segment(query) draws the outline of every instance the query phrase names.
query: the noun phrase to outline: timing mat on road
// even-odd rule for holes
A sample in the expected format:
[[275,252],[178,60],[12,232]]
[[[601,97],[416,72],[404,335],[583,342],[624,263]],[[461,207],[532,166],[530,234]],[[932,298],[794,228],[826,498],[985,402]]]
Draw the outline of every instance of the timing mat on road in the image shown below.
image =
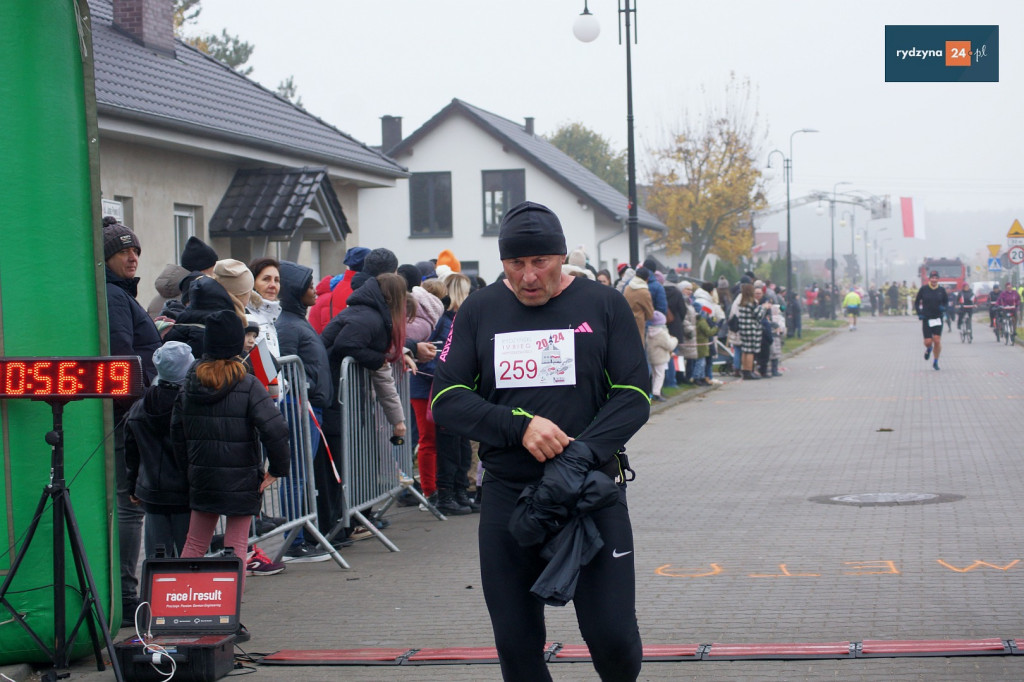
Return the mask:
[[[1024,636],[1018,640],[993,638],[964,640],[871,640],[818,643],[700,644],[659,644],[643,646],[643,662],[838,659],[908,657],[938,657],[1024,654]],[[281,650],[262,658],[261,663],[271,665],[291,665],[332,666],[481,664],[499,662],[495,647],[472,647],[416,648],[375,648],[307,650]],[[547,662],[584,662],[592,660],[586,645],[550,643],[543,649]]]

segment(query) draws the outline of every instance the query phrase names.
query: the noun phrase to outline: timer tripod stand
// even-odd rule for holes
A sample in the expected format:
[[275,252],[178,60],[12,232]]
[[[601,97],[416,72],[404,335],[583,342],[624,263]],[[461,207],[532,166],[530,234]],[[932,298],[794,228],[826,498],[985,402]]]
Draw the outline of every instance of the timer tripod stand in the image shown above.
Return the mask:
[[[97,622],[102,633],[116,679],[120,682],[124,680],[116,655],[106,617],[97,599],[97,588],[85,552],[84,544],[71,503],[69,490],[64,477],[64,449],[63,410],[68,399],[53,398],[45,400],[51,407],[53,428],[44,436],[52,451],[50,481],[45,487],[22,544],[0,589],[0,604],[12,614],[13,618],[31,637],[52,662],[53,668],[42,675],[49,682],[69,675],[65,672],[70,665],[70,646],[82,625],[86,623],[90,634],[98,670],[105,669],[96,627]],[[52,502],[54,623],[53,645],[52,649],[8,600],[6,595],[31,544],[43,515],[47,501]],[[83,600],[82,608],[68,638],[66,628],[67,619],[66,588],[66,562],[65,531],[68,539],[78,578],[78,588]]]

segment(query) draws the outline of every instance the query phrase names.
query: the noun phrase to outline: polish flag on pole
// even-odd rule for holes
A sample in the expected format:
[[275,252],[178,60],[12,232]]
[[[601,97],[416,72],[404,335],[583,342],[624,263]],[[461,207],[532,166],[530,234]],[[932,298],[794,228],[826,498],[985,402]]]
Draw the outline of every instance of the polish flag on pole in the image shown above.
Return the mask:
[[925,226],[923,202],[919,200],[916,201],[908,197],[901,197],[900,199],[903,229],[903,237],[910,238],[925,239]]
[[265,339],[260,338],[250,352],[249,356],[254,374],[259,381],[266,387],[277,382],[278,372],[274,364],[271,354],[266,345]]

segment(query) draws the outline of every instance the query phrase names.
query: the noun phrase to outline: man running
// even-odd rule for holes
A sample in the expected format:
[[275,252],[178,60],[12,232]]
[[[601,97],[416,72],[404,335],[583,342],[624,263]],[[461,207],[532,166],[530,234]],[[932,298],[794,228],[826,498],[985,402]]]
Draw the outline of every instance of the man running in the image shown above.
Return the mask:
[[[631,311],[621,293],[588,280],[561,274],[567,244],[559,220],[549,208],[527,201],[508,210],[499,227],[498,246],[506,279],[475,292],[462,304],[439,360],[433,386],[432,410],[436,423],[480,442],[480,456],[485,468],[479,534],[482,584],[505,680],[551,680],[544,658],[544,606],[571,598],[594,665],[602,680],[635,680],[640,670],[642,647],[635,612],[634,546],[626,501],[624,444],[648,420],[650,383],[642,343]],[[578,524],[568,510],[579,509],[584,484],[604,487],[606,505],[584,513],[599,533],[604,545],[588,544],[597,553],[581,567],[574,592],[556,602],[548,600],[542,587],[552,540]],[[523,534],[510,528],[510,519],[534,521],[539,507],[548,509],[539,540],[525,543]]]
[[856,331],[860,308],[862,301],[860,296],[855,290],[851,288],[844,298],[842,305],[850,321],[849,331]]
[[943,315],[948,305],[948,295],[946,289],[938,284],[939,273],[933,269],[929,274],[929,280],[927,284],[919,289],[914,301],[914,308],[922,322],[922,327],[925,348],[924,359],[928,360],[934,351],[933,369],[939,370],[939,357],[941,353],[941,338],[943,327]]

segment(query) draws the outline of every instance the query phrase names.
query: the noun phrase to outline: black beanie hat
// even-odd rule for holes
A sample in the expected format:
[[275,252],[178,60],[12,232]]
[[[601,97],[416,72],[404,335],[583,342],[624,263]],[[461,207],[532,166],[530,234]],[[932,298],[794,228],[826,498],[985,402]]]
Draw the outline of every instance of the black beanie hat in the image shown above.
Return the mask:
[[398,266],[398,261],[397,257],[393,252],[386,248],[378,248],[371,251],[367,254],[362,267],[362,272],[372,277],[385,273],[395,273]]
[[245,331],[241,320],[234,311],[222,310],[214,313],[206,319],[206,327],[204,341],[204,355],[213,359],[229,359],[240,355],[243,351]]
[[214,266],[218,259],[217,252],[195,236],[191,236],[187,241],[181,255],[181,265],[191,272],[202,271]]
[[503,260],[527,256],[557,254],[566,255],[567,249],[564,234],[559,219],[548,207],[528,201],[519,204],[509,210],[502,219],[499,229],[498,243],[499,247],[499,258]]
[[422,276],[419,269],[415,265],[409,264],[403,264],[398,267],[397,273],[405,279],[407,284],[407,291],[412,291],[413,287],[420,285],[422,281]]
[[127,248],[135,248],[138,254],[141,254],[141,245],[136,234],[128,227],[120,223],[109,221],[109,217],[105,217],[103,223],[103,235],[104,259],[108,260],[115,254]]

